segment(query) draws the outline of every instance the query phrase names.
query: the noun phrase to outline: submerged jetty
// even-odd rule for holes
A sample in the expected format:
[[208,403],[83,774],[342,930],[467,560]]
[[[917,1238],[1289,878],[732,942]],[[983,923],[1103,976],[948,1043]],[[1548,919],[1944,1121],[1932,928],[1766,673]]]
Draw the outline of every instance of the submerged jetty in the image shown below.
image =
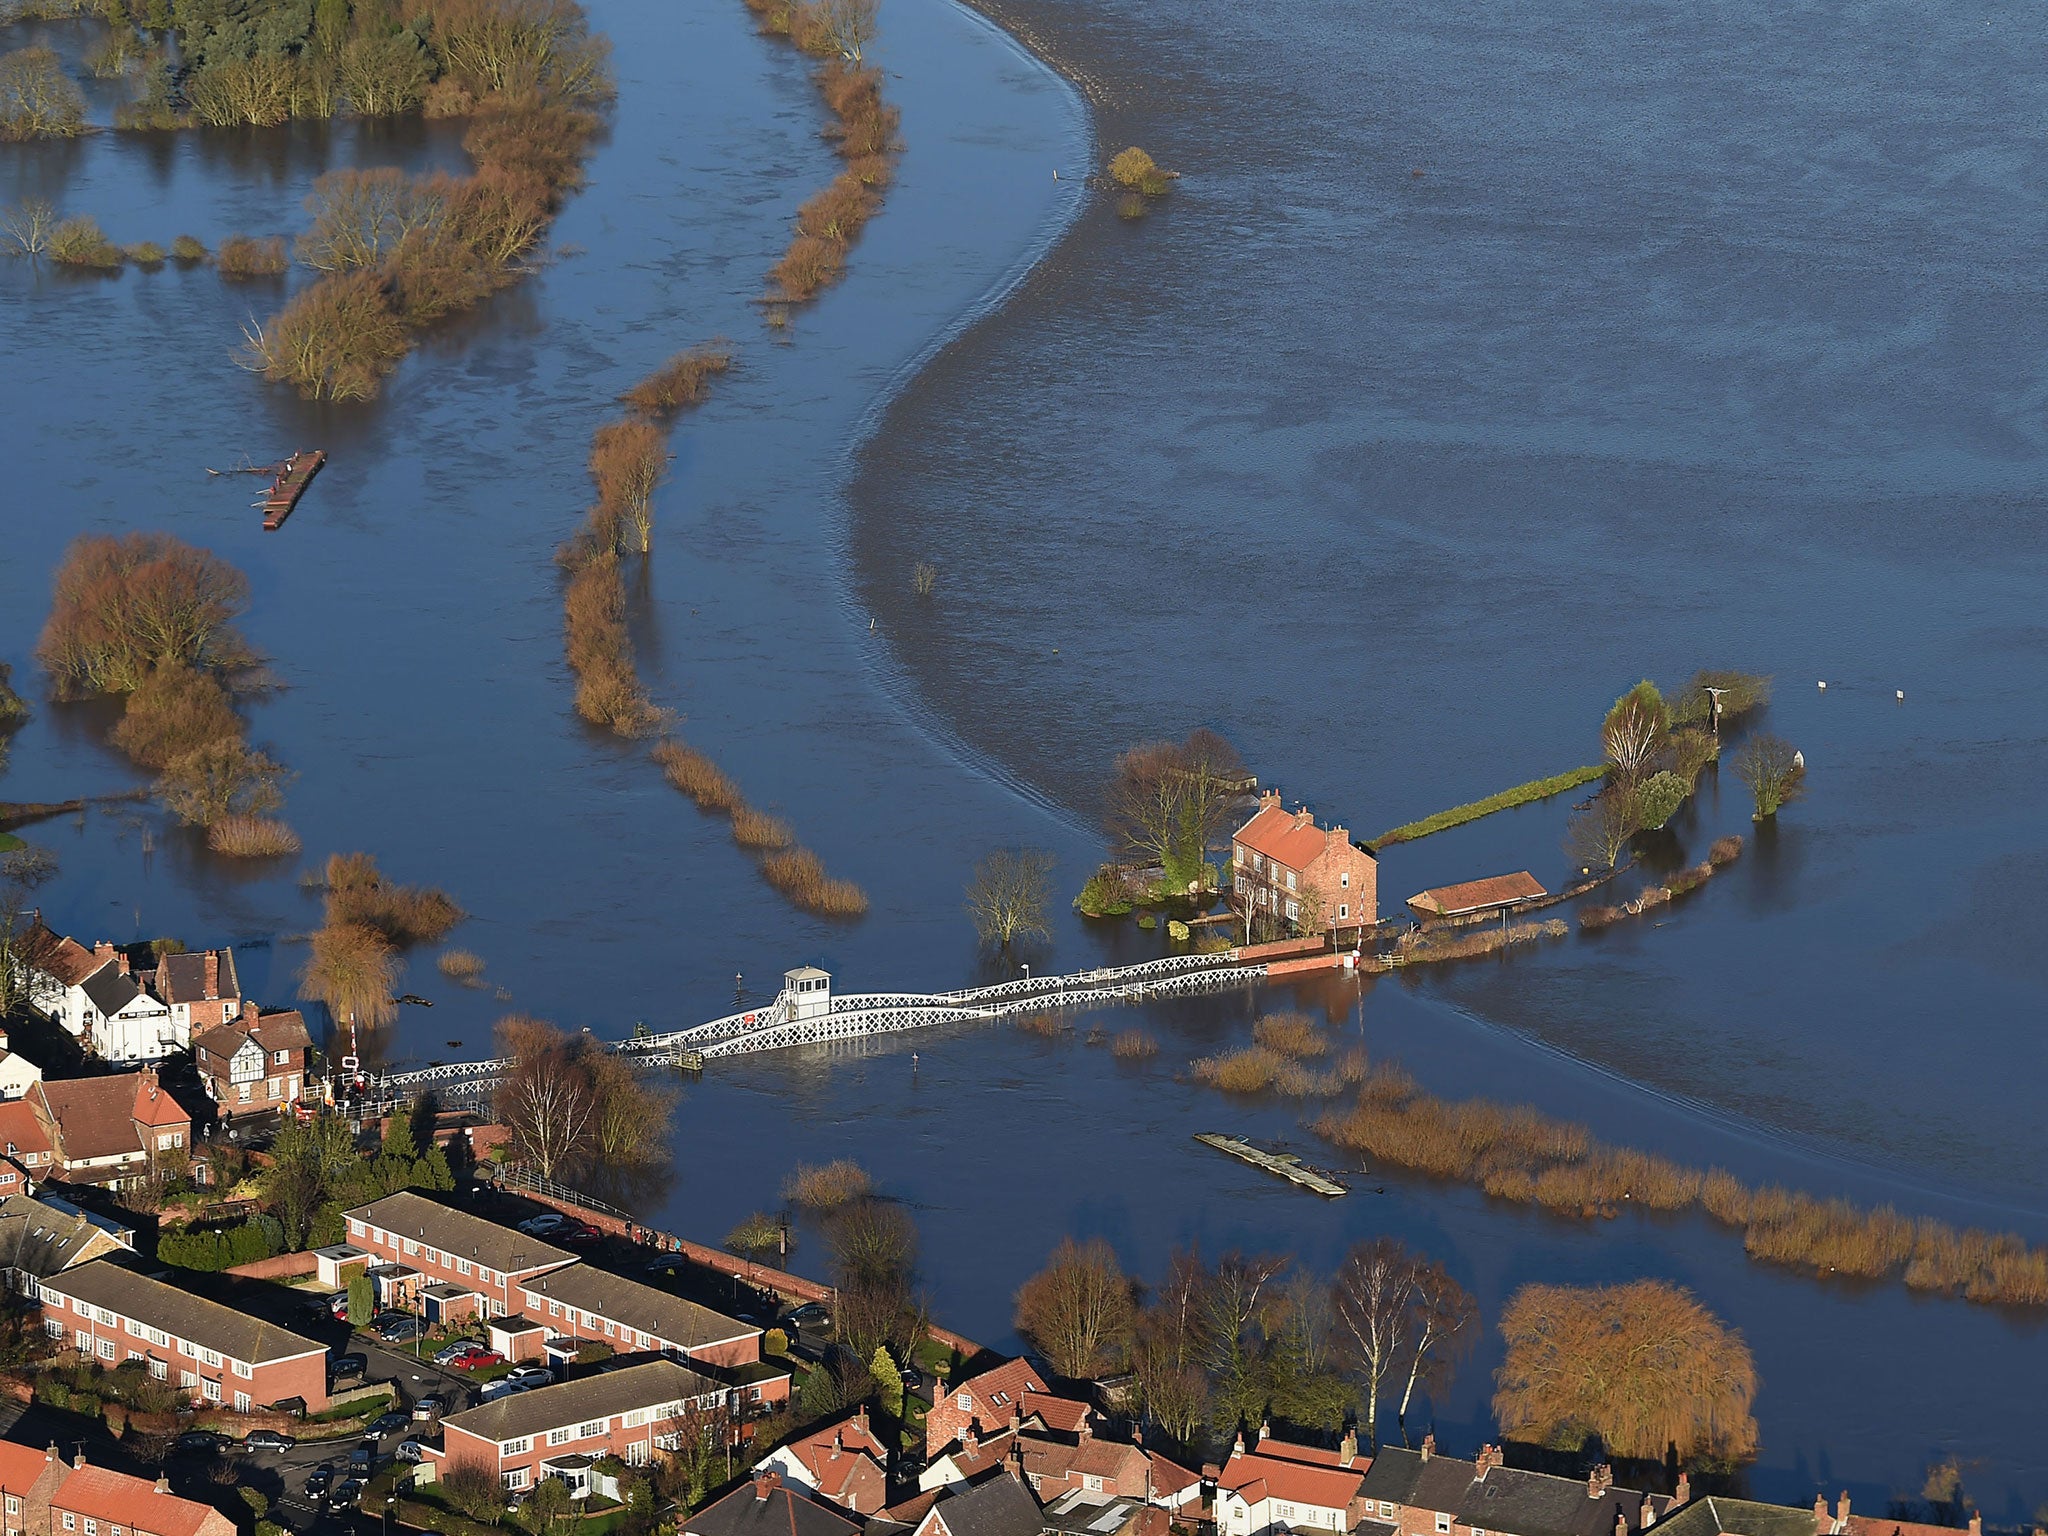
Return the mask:
[[1275,1174],[1301,1187],[1327,1197],[1341,1196],[1348,1192],[1346,1186],[1303,1163],[1297,1154],[1267,1151],[1242,1138],[1218,1133],[1197,1133],[1194,1139],[1261,1169]]
[[290,514],[312,478],[324,463],[326,456],[323,449],[293,454],[280,464],[274,466],[274,479],[257,504],[263,510],[263,525],[266,531],[276,531]]

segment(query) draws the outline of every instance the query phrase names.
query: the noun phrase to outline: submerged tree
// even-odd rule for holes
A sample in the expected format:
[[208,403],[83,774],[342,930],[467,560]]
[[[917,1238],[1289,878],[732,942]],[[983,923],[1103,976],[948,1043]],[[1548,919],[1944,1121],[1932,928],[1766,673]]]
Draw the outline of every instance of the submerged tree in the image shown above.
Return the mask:
[[1636,797],[1631,788],[1618,783],[1610,786],[1569,819],[1563,844],[1567,857],[1587,869],[1608,869],[1616,866],[1629,840],[1641,827]]
[[1754,819],[1761,821],[1774,815],[1783,807],[1804,795],[1806,773],[1803,757],[1786,740],[1767,732],[1749,736],[1731,757],[1731,766],[1737,778],[1751,791],[1755,806]]
[[209,669],[247,666],[255,657],[231,625],[247,606],[248,584],[242,573],[210,553],[163,533],[140,532],[119,536],[86,535],[72,541],[57,572],[51,610],[36,649],[60,699],[134,691],[161,665]]
[[1669,727],[1669,710],[1656,686],[1645,679],[1616,701],[1603,721],[1602,748],[1612,768],[1612,777],[1624,788],[1630,788],[1654,769]]
[[1758,1382],[1752,1356],[1740,1333],[1724,1324],[1685,1290],[1661,1281],[1644,1280],[1608,1287],[1526,1286],[1512,1297],[1500,1321],[1507,1348],[1492,1406],[1504,1435],[1545,1444],[1561,1433],[1588,1431],[1597,1434],[1611,1454],[1632,1458],[1661,1459],[1674,1447],[1679,1457],[1705,1456],[1724,1461],[1748,1460],[1757,1449],[1757,1427],[1751,1411]]
[[1203,727],[1180,743],[1157,741],[1136,745],[1117,758],[1106,795],[1105,826],[1121,851],[1162,866],[1169,887],[1182,890],[1202,879],[1204,861],[1247,774],[1242,760],[1225,738]]
[[966,907],[983,942],[1006,948],[1019,939],[1050,938],[1049,916],[1053,855],[1042,850],[1005,848],[992,851],[978,864],[966,892]]
[[44,137],[71,137],[87,132],[84,94],[69,76],[55,50],[45,46],[31,46],[0,55],[0,140],[22,140]]
[[1057,1375],[1087,1380],[1120,1368],[1130,1343],[1136,1309],[1134,1283],[1124,1274],[1110,1245],[1099,1237],[1078,1245],[1071,1237],[1063,1239],[1043,1270],[1025,1282],[1016,1295],[1015,1321],[1019,1332],[1036,1348]]

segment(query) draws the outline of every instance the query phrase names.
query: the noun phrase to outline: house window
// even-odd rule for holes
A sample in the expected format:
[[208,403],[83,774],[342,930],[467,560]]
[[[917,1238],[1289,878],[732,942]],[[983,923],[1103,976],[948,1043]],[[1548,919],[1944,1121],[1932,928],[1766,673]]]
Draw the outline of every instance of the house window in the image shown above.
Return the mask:
[[199,1378],[195,1372],[181,1369],[179,1379],[181,1389],[188,1391],[198,1388]]
[[221,1400],[222,1391],[220,1382],[208,1379],[202,1383],[202,1395],[209,1401],[217,1402]]
[[516,1490],[524,1488],[527,1482],[527,1470],[516,1468],[508,1470],[503,1473],[503,1482],[506,1489]]
[[130,1319],[125,1323],[126,1331],[137,1338],[146,1337],[143,1324],[136,1320]]
[[623,1427],[630,1429],[644,1427],[648,1419],[647,1410],[631,1410],[624,1416]]
[[578,1427],[577,1438],[586,1439],[601,1437],[606,1433],[609,1421],[604,1420],[583,1423]]
[[201,1351],[201,1356],[205,1365],[212,1367],[219,1367],[222,1363],[222,1357],[219,1351],[210,1348],[206,1348]]
[[1295,871],[1290,870],[1287,874],[1286,884],[1289,890],[1293,891],[1298,889],[1297,880],[1297,875]]
[[417,1255],[419,1251],[419,1243],[411,1238],[403,1241],[403,1252],[409,1256]]
[[971,1394],[964,1391],[957,1395],[956,1406],[960,1411],[968,1411],[971,1407]]
[[472,1263],[468,1260],[457,1259],[455,1266],[457,1273],[463,1276],[469,1276],[472,1272]]
[[285,1050],[279,1050],[274,1053],[274,1062],[278,1065],[286,1065],[289,1063],[290,1055],[289,1051]]
[[62,1513],[62,1525],[65,1530],[77,1530],[77,1518],[75,1514],[67,1511]]
[[235,1375],[246,1379],[253,1378],[253,1366],[238,1360],[233,1362],[233,1370]]
[[1340,919],[1348,918],[1348,904],[1344,903],[1340,903],[1338,911],[1338,915]]
[[1286,914],[1289,919],[1293,920],[1298,918],[1298,904],[1290,900],[1286,905]]
[[549,1430],[546,1437],[547,1445],[552,1446],[558,1446],[568,1443],[573,1437],[573,1433],[567,1426]]
[[521,1437],[501,1443],[501,1454],[505,1456],[524,1454],[530,1449],[530,1437]]
[[20,1499],[16,1496],[10,1494],[5,1496],[5,1510],[8,1515],[18,1515],[21,1511]]
[[1394,1507],[1392,1503],[1387,1501],[1381,1501],[1379,1505],[1379,1511],[1381,1519],[1391,1519],[1394,1514]]
[[103,1307],[95,1308],[96,1315],[99,1322],[110,1326],[116,1324],[116,1317],[114,1313]]
[[234,1410],[238,1412],[247,1413],[251,1406],[251,1397],[247,1392],[237,1391],[234,1395],[233,1402]]
[[268,1097],[273,1100],[281,1099],[283,1091],[283,1085],[280,1080],[273,1078],[268,1080]]
[[166,1380],[168,1371],[167,1362],[159,1358],[152,1357],[149,1363],[150,1376],[158,1381]]
[[64,1333],[64,1322],[58,1318],[50,1318],[45,1320],[45,1328],[50,1337],[61,1340]]
[[1439,1512],[1436,1516],[1436,1529],[1440,1536],[1449,1536],[1452,1525],[1452,1516],[1447,1513]]
[[115,1360],[117,1351],[115,1341],[111,1339],[101,1339],[98,1344],[98,1354],[102,1359]]
[[1344,871],[1340,873],[1340,887],[1349,889],[1349,871]]

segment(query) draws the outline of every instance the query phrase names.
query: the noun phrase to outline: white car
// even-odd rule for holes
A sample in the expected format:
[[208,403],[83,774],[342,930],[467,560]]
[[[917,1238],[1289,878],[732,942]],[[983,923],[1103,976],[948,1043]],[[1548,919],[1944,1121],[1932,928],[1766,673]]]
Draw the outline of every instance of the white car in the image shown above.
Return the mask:
[[526,1385],[513,1381],[509,1376],[484,1385],[479,1391],[479,1401],[485,1403],[495,1401],[505,1396],[519,1394],[531,1389]]
[[567,1225],[567,1219],[558,1213],[546,1212],[518,1223],[517,1230],[529,1236],[543,1237]]
[[394,1453],[397,1460],[404,1463],[417,1463],[423,1460],[427,1453],[425,1448],[420,1441],[409,1439],[400,1444]]
[[546,1367],[534,1365],[523,1365],[516,1368],[507,1374],[504,1380],[521,1388],[532,1388],[543,1387],[553,1384],[554,1376]]

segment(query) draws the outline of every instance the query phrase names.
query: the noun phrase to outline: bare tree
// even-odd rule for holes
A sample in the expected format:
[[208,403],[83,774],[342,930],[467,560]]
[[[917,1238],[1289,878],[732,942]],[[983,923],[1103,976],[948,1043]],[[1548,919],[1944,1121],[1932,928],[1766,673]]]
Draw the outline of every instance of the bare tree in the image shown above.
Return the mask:
[[1167,1270],[1137,1322],[1131,1361],[1144,1413],[1150,1421],[1183,1446],[1189,1445],[1209,1414],[1208,1381],[1201,1367],[1200,1323],[1207,1273],[1196,1251],[1177,1249],[1170,1257]]
[[1286,1255],[1247,1255],[1234,1251],[1225,1254],[1200,1284],[1198,1333],[1202,1362],[1210,1381],[1212,1422],[1222,1431],[1261,1421],[1270,1398],[1269,1332],[1279,1310],[1280,1279],[1292,1265]]
[[589,1148],[596,1103],[587,1068],[579,1058],[581,1043],[545,1021],[516,1015],[501,1021],[497,1028],[499,1054],[511,1063],[496,1092],[497,1112],[510,1131],[516,1155],[543,1178],[554,1179]]
[[615,513],[622,537],[644,554],[651,549],[652,497],[666,471],[668,459],[665,433],[653,424],[635,417],[601,425],[595,432],[588,468],[597,486],[600,504]]
[[1048,915],[1051,898],[1051,874],[1055,861],[1052,854],[1043,850],[1006,848],[992,851],[978,864],[966,890],[966,907],[983,942],[1007,948],[1019,938],[1050,938]]
[[862,62],[864,47],[873,40],[877,29],[878,0],[819,0],[818,12],[825,32],[834,47],[846,59],[857,66]]
[[29,904],[32,892],[56,873],[56,862],[42,850],[30,847],[0,855],[0,1018],[4,1018],[32,998],[39,985],[37,977],[58,942]]
[[56,207],[47,198],[29,197],[16,204],[0,206],[0,231],[21,248],[22,253],[33,257],[44,253],[60,220]]
[[1472,1344],[1478,1309],[1470,1296],[1439,1262],[1419,1259],[1412,1272],[1414,1320],[1408,1372],[1397,1412],[1397,1423],[1405,1429],[1406,1416],[1418,1383],[1439,1389],[1447,1385],[1459,1359]]
[[1134,1285],[1121,1269],[1113,1249],[1099,1237],[1077,1245],[1071,1237],[1063,1239],[1044,1269],[1025,1282],[1017,1293],[1015,1321],[1019,1332],[1036,1347],[1057,1374],[1085,1380],[1121,1367],[1130,1342],[1135,1312]]
[[117,537],[86,535],[72,541],[57,572],[50,614],[38,640],[37,655],[62,699],[132,691],[160,664],[179,664],[203,669],[245,666],[255,659],[231,623],[247,606],[248,584],[242,573],[208,552],[163,533],[134,533]]
[[327,172],[316,179],[304,203],[313,220],[296,245],[299,261],[321,272],[337,272],[379,267],[395,255],[407,239],[417,239],[445,219],[458,186],[451,177],[411,177],[393,166],[364,170],[344,169]]
[[1170,884],[1184,886],[1200,879],[1205,858],[1246,776],[1243,761],[1225,739],[1211,730],[1198,729],[1183,743],[1153,741],[1133,747],[1118,757],[1106,795],[1105,826],[1121,850],[1161,865]]
[[255,815],[276,809],[282,802],[281,787],[288,770],[263,753],[252,750],[238,740],[215,740],[169,762],[155,788],[162,803],[186,824],[210,827],[228,817]]
[[600,1050],[587,1053],[587,1066],[595,1103],[592,1128],[595,1155],[608,1167],[625,1167],[657,1162],[665,1155],[671,1120],[677,1100],[675,1090],[646,1081],[618,1054]]
[[0,55],[0,140],[23,140],[35,138],[76,136],[87,131],[84,94],[66,72],[56,51],[44,46],[31,46]]
[[1617,779],[1628,788],[1653,769],[1669,726],[1669,711],[1655,685],[1645,680],[1623,695],[1610,710],[1602,726],[1602,746]]
[[1352,1246],[1339,1268],[1333,1287],[1333,1301],[1354,1375],[1358,1381],[1369,1443],[1377,1447],[1377,1412],[1380,1399],[1412,1345],[1416,1261],[1398,1241],[1384,1236]]
[[1737,778],[1751,790],[1755,806],[1754,819],[1760,821],[1772,816],[1781,808],[1804,795],[1806,773],[1803,758],[1788,742],[1771,733],[1760,733],[1747,738],[1731,757],[1731,766]]
[[1672,1447],[1681,1459],[1699,1454],[1730,1461],[1748,1459],[1757,1449],[1757,1427],[1751,1411],[1757,1385],[1753,1356],[1739,1333],[1712,1315],[1689,1292],[1664,1282],[1645,1280],[1594,1289],[1530,1284],[1514,1294],[1501,1319],[1507,1354],[1497,1373],[1493,1409],[1505,1436],[1542,1443],[1561,1430],[1583,1427],[1598,1434],[1610,1453],[1624,1457],[1663,1458]]
[[1640,829],[1634,795],[1626,786],[1616,784],[1601,793],[1568,820],[1563,846],[1568,858],[1582,867],[1601,870],[1614,868],[1630,838]]

